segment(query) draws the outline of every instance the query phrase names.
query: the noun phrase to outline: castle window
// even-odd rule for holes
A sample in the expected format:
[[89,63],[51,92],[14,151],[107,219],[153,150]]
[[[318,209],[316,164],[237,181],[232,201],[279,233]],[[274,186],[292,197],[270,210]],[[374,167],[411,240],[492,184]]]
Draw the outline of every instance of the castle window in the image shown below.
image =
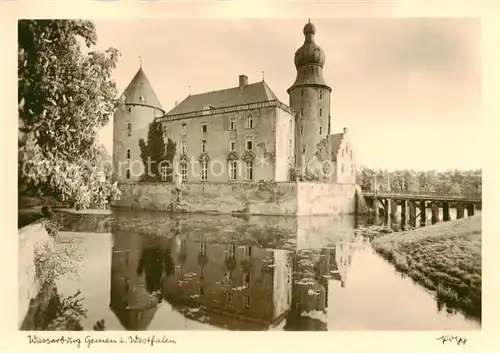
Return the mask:
[[202,140],[201,145],[201,153],[207,153],[207,140]]
[[245,309],[249,309],[250,307],[250,296],[248,295],[246,295],[243,297],[244,301],[244,305]]
[[131,113],[132,112],[132,108],[130,105],[128,108],[128,112]]
[[303,108],[301,108],[300,115],[302,118],[303,114]]
[[237,162],[235,161],[231,161],[229,165],[229,180],[236,180],[237,176]]
[[202,133],[206,133],[207,131],[207,124],[208,123],[204,122],[202,124]]
[[[228,246],[228,250],[227,255],[229,260],[234,260],[235,258],[235,256],[236,248],[234,244],[229,244]],[[231,282],[233,277],[233,276],[232,272],[228,272],[227,274],[226,272],[226,277],[229,273],[230,277],[228,278]]]
[[322,115],[322,108],[320,108],[319,113],[320,118]]
[[246,122],[246,128],[251,129],[249,128],[253,128],[253,118],[250,114],[248,117],[247,115]]
[[235,151],[236,149],[236,142],[234,137],[230,139],[229,144],[229,150],[231,151]]
[[323,92],[321,89],[319,92],[319,99],[323,99]]
[[253,148],[253,140],[252,136],[247,136],[246,139],[246,150],[251,151]]
[[201,165],[201,179],[202,181],[206,181],[207,179],[207,162],[202,162]]
[[206,253],[206,244],[205,242],[201,242],[201,247],[200,251],[201,255],[205,255]]
[[161,166],[161,179],[162,181],[166,181],[167,180],[168,170],[167,166]]
[[235,130],[236,128],[236,120],[233,116],[233,118],[230,118],[230,130]]
[[127,159],[130,159],[131,157],[131,150],[129,149],[127,149]]
[[128,136],[131,136],[132,128],[132,124],[130,123],[127,124]]
[[300,129],[300,135],[303,135],[304,133],[304,128],[301,124]]
[[320,125],[319,130],[319,135],[322,135],[322,128]]
[[184,124],[186,123],[182,124],[182,128],[181,131],[182,135],[186,135],[186,124]]
[[186,181],[187,179],[187,164],[184,162],[180,164],[180,170],[182,178],[182,181]]
[[306,149],[305,145],[302,145],[302,153],[305,154],[306,150]]
[[245,247],[244,256],[246,260],[250,259],[250,258],[252,254],[252,248],[249,246],[247,246]]
[[181,143],[181,153],[183,154],[187,154],[187,145],[186,140],[182,140]]
[[126,174],[126,178],[129,179],[130,179],[130,169],[127,169]]
[[304,90],[302,88],[301,92],[301,96],[305,95],[304,94]]
[[243,283],[246,287],[247,286],[250,284],[250,280],[251,278],[250,273],[245,273],[243,277]]
[[248,180],[253,180],[253,162],[249,161],[247,161],[245,167],[245,179]]

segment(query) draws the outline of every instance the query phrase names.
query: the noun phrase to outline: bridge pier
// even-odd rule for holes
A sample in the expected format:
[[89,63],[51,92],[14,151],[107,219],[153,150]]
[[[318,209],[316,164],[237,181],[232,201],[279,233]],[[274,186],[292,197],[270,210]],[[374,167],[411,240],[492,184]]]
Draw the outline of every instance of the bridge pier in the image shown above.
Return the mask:
[[437,203],[438,202],[432,201],[431,204],[431,209],[432,213],[431,220],[432,224],[434,224],[438,222],[439,218],[439,209]]
[[392,217],[394,217],[395,216],[397,212],[397,208],[398,204],[397,205],[397,200],[393,199],[389,199],[389,201],[391,205],[390,210],[391,210],[390,215]]
[[457,203],[457,209],[456,207],[457,213],[457,219],[460,219],[464,217],[464,205],[460,202]]
[[406,220],[407,216],[407,209],[408,201],[406,200],[401,200],[401,218],[405,220]]
[[378,198],[374,197],[373,202],[373,207],[374,215],[377,216],[379,215],[379,202]]
[[421,226],[425,226],[426,222],[426,202],[425,200],[421,200],[420,203],[420,222]]
[[467,205],[467,209],[468,217],[470,217],[474,215],[475,211],[475,205],[472,203],[471,203]]
[[450,203],[446,201],[444,201],[443,204],[443,221],[450,221],[450,211],[449,213],[450,207]]
[[385,199],[385,209],[386,215],[384,215],[388,218],[390,218],[392,214],[392,200],[390,199]]
[[416,205],[415,201],[411,200],[409,201],[408,202],[409,215],[410,225],[414,227],[415,227],[416,223]]

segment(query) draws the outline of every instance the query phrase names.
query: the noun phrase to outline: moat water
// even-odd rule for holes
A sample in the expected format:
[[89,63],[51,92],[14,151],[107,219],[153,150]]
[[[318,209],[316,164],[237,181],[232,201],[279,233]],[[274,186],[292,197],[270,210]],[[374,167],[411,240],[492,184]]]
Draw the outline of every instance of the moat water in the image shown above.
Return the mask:
[[[93,330],[95,323],[104,319],[105,330],[307,330],[315,331],[336,330],[480,330],[480,322],[444,308],[432,294],[408,278],[397,273],[393,266],[372,251],[370,242],[359,229],[374,223],[384,224],[384,220],[354,217],[350,215],[331,217],[288,217],[258,216],[236,217],[226,215],[170,214],[151,212],[113,211],[112,215],[65,215],[63,228],[60,234],[61,242],[74,241],[83,257],[79,264],[78,276],[60,278],[47,292],[40,307],[29,312],[23,329],[54,330]],[[401,221],[396,219],[390,224],[398,228]]]

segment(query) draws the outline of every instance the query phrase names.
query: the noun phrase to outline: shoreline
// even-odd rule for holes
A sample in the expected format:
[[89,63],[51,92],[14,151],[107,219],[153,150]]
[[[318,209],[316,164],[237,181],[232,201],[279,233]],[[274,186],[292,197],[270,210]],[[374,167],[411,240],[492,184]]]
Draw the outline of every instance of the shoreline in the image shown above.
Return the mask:
[[410,277],[416,282],[432,292],[436,297],[439,307],[449,311],[458,310],[472,318],[481,319],[481,288],[482,282],[481,275],[482,271],[481,262],[481,215],[455,220],[412,230],[385,234],[375,238],[372,242],[373,247],[377,253],[393,265],[397,271]]

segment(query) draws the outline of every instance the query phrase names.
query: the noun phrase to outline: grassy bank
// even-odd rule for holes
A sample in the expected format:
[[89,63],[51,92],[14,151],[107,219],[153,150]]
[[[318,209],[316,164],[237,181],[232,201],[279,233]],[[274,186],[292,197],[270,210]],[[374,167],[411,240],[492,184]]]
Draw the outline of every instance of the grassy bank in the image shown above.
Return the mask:
[[438,224],[409,231],[387,234],[373,240],[373,246],[378,253],[395,266],[398,271],[409,276],[415,281],[434,292],[439,305],[445,304],[447,309],[458,309],[468,316],[481,318],[481,215]]

